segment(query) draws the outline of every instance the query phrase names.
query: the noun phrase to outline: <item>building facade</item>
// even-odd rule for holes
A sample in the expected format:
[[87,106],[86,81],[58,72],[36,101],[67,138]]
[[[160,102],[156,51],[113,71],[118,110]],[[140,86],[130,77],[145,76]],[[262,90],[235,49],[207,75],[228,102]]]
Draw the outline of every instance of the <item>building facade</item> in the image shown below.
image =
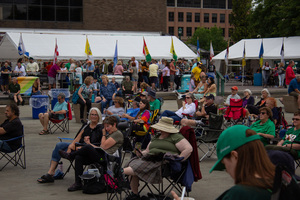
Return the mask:
[[181,40],[186,40],[194,34],[195,30],[199,27],[211,28],[215,26],[221,28],[223,31],[223,36],[226,38],[230,37],[229,32],[231,27],[229,21],[229,15],[232,11],[232,0],[167,0],[166,33],[177,36],[181,36]]
[[111,1],[105,0],[0,0],[0,27],[15,28],[29,28],[62,29],[105,30],[140,31],[165,32],[166,26],[166,1],[149,0],[145,1],[121,0],[115,0]]

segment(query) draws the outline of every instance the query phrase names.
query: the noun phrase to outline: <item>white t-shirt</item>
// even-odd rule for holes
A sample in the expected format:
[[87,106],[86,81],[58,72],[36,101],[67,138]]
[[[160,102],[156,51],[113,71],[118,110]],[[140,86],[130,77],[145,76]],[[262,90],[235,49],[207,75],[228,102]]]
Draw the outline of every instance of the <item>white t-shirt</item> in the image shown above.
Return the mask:
[[182,106],[178,111],[175,112],[176,115],[182,118],[183,118],[183,117],[182,113],[190,115],[193,115],[196,111],[196,107],[195,103],[189,103],[191,104],[187,104],[185,105],[186,109],[184,109],[184,111]]
[[75,67],[75,74],[79,76],[82,75],[82,68],[81,67],[77,67],[76,69]]

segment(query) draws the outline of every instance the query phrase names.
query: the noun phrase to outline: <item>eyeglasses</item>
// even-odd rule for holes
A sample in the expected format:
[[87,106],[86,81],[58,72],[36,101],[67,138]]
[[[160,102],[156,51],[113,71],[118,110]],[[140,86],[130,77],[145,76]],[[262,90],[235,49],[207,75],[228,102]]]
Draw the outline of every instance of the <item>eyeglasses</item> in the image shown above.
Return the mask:
[[199,78],[205,78],[207,76],[202,76]]
[[89,114],[92,116],[98,116],[98,114]]
[[185,97],[186,99],[190,99],[192,97]]
[[292,118],[293,121],[299,121],[300,119],[298,118]]
[[261,116],[262,115],[266,114],[266,112],[260,112]]

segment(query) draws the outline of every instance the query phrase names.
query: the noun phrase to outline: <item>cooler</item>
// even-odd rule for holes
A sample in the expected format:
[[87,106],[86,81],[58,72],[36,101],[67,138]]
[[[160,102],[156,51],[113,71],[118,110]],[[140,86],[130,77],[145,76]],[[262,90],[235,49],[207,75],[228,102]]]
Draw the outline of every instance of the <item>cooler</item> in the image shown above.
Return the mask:
[[39,119],[38,115],[41,113],[46,113],[49,106],[49,97],[46,95],[33,95],[29,100],[29,104],[32,108],[32,118],[35,119]]
[[260,73],[254,73],[254,86],[262,86],[262,74]]
[[184,74],[181,79],[181,89],[177,91],[180,92],[184,92],[189,91],[189,87],[190,83],[191,74]]

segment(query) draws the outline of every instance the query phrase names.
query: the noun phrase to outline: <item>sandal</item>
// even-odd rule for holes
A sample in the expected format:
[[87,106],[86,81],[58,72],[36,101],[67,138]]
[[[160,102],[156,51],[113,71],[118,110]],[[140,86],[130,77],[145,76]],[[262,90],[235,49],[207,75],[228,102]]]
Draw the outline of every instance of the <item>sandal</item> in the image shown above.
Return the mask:
[[49,133],[49,131],[47,130],[43,130],[38,134],[41,135],[45,135]]
[[54,182],[54,180],[53,176],[47,173],[48,174],[46,174],[42,176],[40,176],[42,177],[36,180],[40,183],[50,183]]

